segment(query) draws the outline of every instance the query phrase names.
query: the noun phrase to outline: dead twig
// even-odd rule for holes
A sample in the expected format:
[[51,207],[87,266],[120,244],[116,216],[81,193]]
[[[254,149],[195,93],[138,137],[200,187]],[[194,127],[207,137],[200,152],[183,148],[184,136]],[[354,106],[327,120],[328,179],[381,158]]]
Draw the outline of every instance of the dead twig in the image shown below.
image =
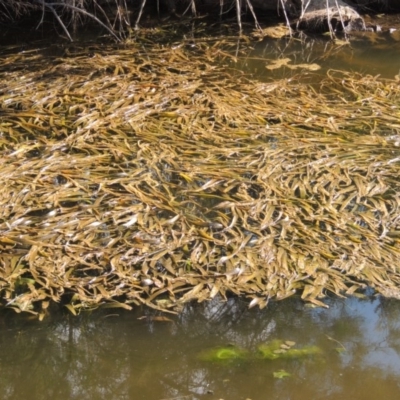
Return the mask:
[[254,19],[256,28],[257,29],[261,31],[262,31],[262,29],[258,22],[258,20],[254,11],[254,9],[252,5],[250,0],[246,0],[246,2]]
[[331,39],[334,39],[335,35],[332,27],[330,14],[329,5],[329,0],[326,0],[327,19],[327,22]]
[[[139,25],[139,22],[141,18],[145,4],[146,4],[146,0],[142,0],[141,4],[141,8],[140,8],[138,16],[135,23],[135,29],[138,29]],[[157,2],[157,7],[159,7],[159,5]]]
[[103,27],[119,42],[121,40],[111,28],[109,27],[94,15],[87,11],[78,7],[65,3],[47,3],[42,0],[34,0],[37,4],[43,5],[47,8],[53,13],[70,40],[73,41],[71,36],[68,31],[68,30],[57,13],[54,7],[64,7],[87,16],[95,21]]
[[288,28],[290,37],[292,37],[292,29],[290,25],[290,21],[287,14],[285,5],[284,0],[280,0],[281,5],[282,7],[286,22],[286,24]]

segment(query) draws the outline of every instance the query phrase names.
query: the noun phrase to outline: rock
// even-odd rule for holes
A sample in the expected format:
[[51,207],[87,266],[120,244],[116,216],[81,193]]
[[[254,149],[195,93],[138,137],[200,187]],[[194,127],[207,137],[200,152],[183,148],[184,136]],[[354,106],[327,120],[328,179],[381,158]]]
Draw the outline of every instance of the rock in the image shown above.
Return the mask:
[[343,31],[347,32],[357,30],[365,30],[365,24],[363,19],[358,12],[344,1],[340,0],[329,0],[328,5],[326,0],[312,0],[308,3],[308,7],[304,7],[297,10],[299,15],[296,24],[300,29],[304,29],[318,31],[329,31],[331,28],[334,32],[339,31]]
[[[321,31],[328,31],[331,27],[333,31],[340,31],[365,30],[365,25],[361,16],[351,5],[355,5],[349,0],[328,0],[328,8],[327,5],[327,0],[241,0],[242,7],[245,8],[248,6],[248,1],[250,1],[254,9],[267,11],[272,10],[279,11],[284,4],[287,14],[292,22],[294,19],[294,25],[301,29]],[[364,2],[369,0],[360,0]]]

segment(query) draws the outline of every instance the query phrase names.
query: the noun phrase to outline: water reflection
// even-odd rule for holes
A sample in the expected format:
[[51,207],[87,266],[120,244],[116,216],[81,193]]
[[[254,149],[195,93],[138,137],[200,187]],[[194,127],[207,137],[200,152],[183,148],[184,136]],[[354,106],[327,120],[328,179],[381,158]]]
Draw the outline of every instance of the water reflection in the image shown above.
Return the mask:
[[[278,40],[266,38],[254,44],[250,51],[248,46],[243,49],[237,61],[236,67],[252,75],[258,79],[267,81],[271,79],[291,78],[302,74],[304,82],[308,76],[311,82],[315,82],[318,75],[324,76],[329,69],[358,72],[364,74],[379,75],[383,78],[394,79],[400,72],[400,34],[365,32],[353,33],[350,43],[343,41],[333,43],[327,38],[304,38],[304,40],[288,40],[284,39]],[[279,68],[271,70],[266,67],[272,63],[284,59],[290,60]],[[306,67],[315,64],[321,68],[319,72],[314,72]],[[302,68],[292,68],[296,66],[302,66]],[[284,66],[287,64],[292,67]]]
[[[400,305],[398,301],[373,298],[369,299],[330,300],[330,310],[305,308],[301,301],[291,300],[269,305],[265,310],[248,310],[242,302],[231,299],[227,303],[215,302],[187,306],[179,317],[172,317],[172,321],[154,321],[151,316],[138,320],[146,311],[109,313],[110,311],[75,318],[57,317],[40,323],[2,315],[0,339],[0,398],[5,399],[163,399],[356,399],[397,399],[400,388]],[[293,340],[301,346],[314,345],[322,349],[323,355],[319,357],[293,360],[237,360],[225,364],[201,361],[197,356],[203,349],[233,344],[254,353],[259,344],[273,339]],[[276,379],[272,373],[281,369],[293,374],[290,378]],[[345,348],[346,352],[337,352],[341,348]]]

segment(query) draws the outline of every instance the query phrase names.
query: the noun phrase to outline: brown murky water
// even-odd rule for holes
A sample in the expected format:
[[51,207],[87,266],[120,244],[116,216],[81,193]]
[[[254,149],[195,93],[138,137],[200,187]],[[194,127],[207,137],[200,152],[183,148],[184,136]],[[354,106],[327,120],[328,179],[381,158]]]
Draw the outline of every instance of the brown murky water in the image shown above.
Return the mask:
[[[231,400],[288,399],[295,400],[326,399],[333,400],[352,399],[357,400],[398,399],[400,391],[400,305],[398,301],[375,298],[361,300],[356,298],[345,300],[338,299],[329,301],[330,309],[311,309],[295,299],[273,304],[263,310],[248,310],[246,305],[233,299],[224,304],[217,301],[186,307],[180,317],[171,317],[171,322],[137,318],[145,315],[145,311],[129,312],[101,312],[74,318],[48,319],[41,323],[2,317],[0,336],[0,398],[5,399],[148,399],[152,400],[171,399],[222,399]],[[290,340],[301,346],[317,346],[321,353],[313,357],[285,360],[263,360],[250,357],[259,345],[275,339]],[[247,351],[249,355],[243,359],[223,362],[204,361],[198,357],[204,350],[226,345],[235,345]],[[291,376],[275,379],[273,374],[283,370]]]
[[[330,69],[351,71],[374,76],[378,75],[384,78],[392,79],[400,74],[400,29],[390,33],[359,32],[353,34],[349,43],[340,40],[334,44],[326,38],[309,39],[304,42],[297,40],[293,41],[266,39],[260,41],[253,46],[254,50],[248,53],[246,57],[239,58],[237,64],[246,72],[251,72],[259,79],[270,79],[272,75],[280,78],[303,73],[306,79],[309,73],[306,68],[293,68],[300,65],[315,64],[321,67],[321,73]],[[273,70],[268,70],[266,66],[277,59],[289,59],[288,64],[291,68],[283,66]]]
[[[361,400],[398,399],[400,394],[400,301],[379,298],[353,299],[333,299],[329,301],[330,309],[310,309],[297,299],[271,304],[264,310],[248,310],[247,305],[238,300],[230,300],[225,303],[217,301],[186,307],[181,315],[163,321],[143,309],[133,312],[103,311],[71,318],[63,316],[48,318],[43,322],[31,321],[11,315],[0,315],[0,399],[147,399],[151,400],[174,399],[274,400],[347,399]],[[288,44],[283,41],[263,41],[254,45],[247,58],[239,58],[236,66],[262,79],[271,74],[281,77],[296,73],[285,67],[271,72],[265,68],[266,60],[287,57],[292,64],[315,63],[324,68],[345,69],[392,78],[400,73],[400,41],[398,36],[366,34],[347,46],[330,48],[325,41],[311,41],[306,45],[298,43]],[[321,351],[317,356],[304,358],[267,360],[254,357],[259,345],[276,339],[295,342],[297,347],[315,346]],[[202,360],[199,356],[205,350],[232,345],[243,349],[251,356],[224,362]],[[283,371],[291,376],[279,378],[273,375]]]

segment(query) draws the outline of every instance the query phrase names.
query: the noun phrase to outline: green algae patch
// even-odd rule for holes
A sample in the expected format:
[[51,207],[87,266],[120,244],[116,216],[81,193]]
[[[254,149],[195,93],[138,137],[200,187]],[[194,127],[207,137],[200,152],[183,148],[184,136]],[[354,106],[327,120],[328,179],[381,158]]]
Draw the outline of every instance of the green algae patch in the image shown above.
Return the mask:
[[298,349],[294,349],[284,350],[279,354],[279,358],[286,359],[300,359],[306,357],[314,356],[323,354],[322,353],[322,351],[319,347],[315,346],[307,346]]
[[259,345],[258,348],[258,354],[259,358],[264,359],[270,360],[283,359],[293,359],[291,360],[301,359],[312,356],[321,355],[322,351],[319,347],[314,345],[299,347],[295,348],[295,342],[289,341],[277,340],[273,340],[273,341]]
[[225,347],[217,348],[206,350],[199,354],[199,359],[203,361],[214,362],[231,362],[237,360],[242,360],[249,359],[249,353],[245,350],[237,347],[231,346]]
[[273,341],[259,345],[258,348],[261,358],[266,359],[272,360],[276,359],[280,357],[279,352],[281,350],[281,346],[284,342],[281,340],[273,340]]
[[296,342],[276,339],[269,342],[260,344],[255,351],[250,351],[234,346],[221,347],[203,350],[198,356],[199,360],[210,362],[231,362],[237,360],[255,361],[256,360],[303,360],[310,357],[322,355],[322,350],[316,345],[296,346]]
[[273,377],[278,379],[282,379],[288,377],[292,376],[291,375],[291,374],[284,370],[280,370],[273,372]]

